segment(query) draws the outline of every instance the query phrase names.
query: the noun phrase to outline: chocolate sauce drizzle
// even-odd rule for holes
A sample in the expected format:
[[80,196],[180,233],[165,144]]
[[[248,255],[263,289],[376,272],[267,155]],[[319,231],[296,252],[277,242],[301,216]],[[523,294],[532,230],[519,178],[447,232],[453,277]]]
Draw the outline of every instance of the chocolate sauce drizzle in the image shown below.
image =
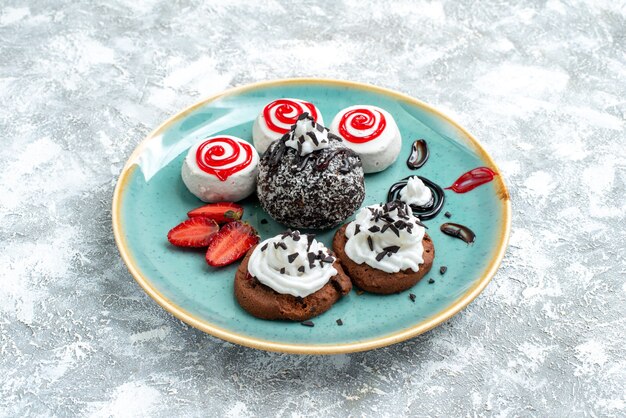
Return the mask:
[[[427,178],[420,176],[416,176],[432,191],[432,199],[426,206],[420,206],[413,204],[409,205],[412,210],[414,215],[419,217],[422,220],[428,220],[434,218],[441,210],[445,201],[445,193],[441,187]],[[409,179],[415,176],[409,176],[393,184],[390,188],[387,197],[387,201],[390,202],[396,200],[400,200],[400,191],[406,186]]]
[[[304,156],[300,156],[300,152],[296,153],[296,159],[298,159],[298,170],[302,170],[309,162],[313,162],[313,166],[315,170],[320,171],[326,170],[334,158],[338,156],[343,157],[339,168],[339,172],[346,174],[352,171],[354,168],[362,165],[361,161],[357,154],[352,150],[348,148],[339,148],[331,150],[324,149],[318,150]],[[279,140],[277,144],[268,151],[268,161],[271,168],[275,169],[284,157],[286,150],[286,141],[289,140],[290,133],[287,133]],[[327,137],[341,141],[341,138],[329,133]],[[352,163],[350,157],[354,157]]]
[[426,142],[424,139],[420,139],[413,142],[411,149],[411,153],[407,161],[407,165],[410,169],[415,170],[421,168],[425,164],[429,157],[429,150]]
[[344,174],[349,173],[356,164],[351,164],[349,158],[357,156],[355,152],[347,148],[339,148],[323,154],[322,150],[302,156],[298,166],[298,170],[302,170],[311,161],[313,161],[315,169],[319,171],[326,170],[333,158],[340,155],[343,156],[341,165],[339,171]]
[[440,226],[440,230],[444,233],[450,236],[460,239],[465,242],[469,244],[474,242],[476,236],[474,232],[466,226],[454,223],[445,223]]

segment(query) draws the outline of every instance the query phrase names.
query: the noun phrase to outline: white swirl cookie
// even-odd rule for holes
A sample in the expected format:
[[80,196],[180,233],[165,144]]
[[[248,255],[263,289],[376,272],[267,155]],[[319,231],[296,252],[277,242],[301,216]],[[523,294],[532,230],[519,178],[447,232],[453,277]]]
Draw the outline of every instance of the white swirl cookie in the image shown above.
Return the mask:
[[313,104],[303,100],[288,98],[283,98],[274,101],[266,105],[260,113],[254,123],[252,131],[253,143],[259,154],[263,154],[272,142],[280,138],[289,131],[296,122],[301,114],[306,112],[313,118],[316,123],[323,125],[323,119],[319,110]]
[[364,173],[373,173],[381,171],[393,164],[399,155],[402,143],[401,134],[393,117],[386,111],[378,107],[366,105],[357,105],[343,109],[336,115],[331,124],[330,131],[344,140],[344,145],[355,151],[361,157]]
[[183,163],[181,173],[183,181],[189,191],[205,202],[238,201],[250,195],[255,189],[259,158],[257,151],[247,142],[237,137],[226,135],[222,135],[203,139],[189,149],[188,153]]

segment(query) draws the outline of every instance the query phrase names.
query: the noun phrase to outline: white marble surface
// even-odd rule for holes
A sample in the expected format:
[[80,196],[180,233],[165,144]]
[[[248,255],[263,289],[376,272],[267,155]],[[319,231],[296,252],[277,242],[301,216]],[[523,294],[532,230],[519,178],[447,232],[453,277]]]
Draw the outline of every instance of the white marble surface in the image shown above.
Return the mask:
[[[5,416],[240,416],[363,416],[626,416],[626,244],[626,132],[626,3],[622,0],[573,1],[315,1],[303,2],[185,1],[3,1],[0,5],[0,238],[0,415]],[[440,327],[413,340],[372,352],[327,357],[279,355],[238,347],[192,330],[161,309],[135,284],[118,255],[111,232],[111,196],[118,172],[136,144],[166,117],[208,95],[229,87],[266,79],[294,76],[334,77],[373,83],[405,92],[448,111],[480,139],[499,164],[510,187],[514,214],[510,248],[496,278],[469,308]]]

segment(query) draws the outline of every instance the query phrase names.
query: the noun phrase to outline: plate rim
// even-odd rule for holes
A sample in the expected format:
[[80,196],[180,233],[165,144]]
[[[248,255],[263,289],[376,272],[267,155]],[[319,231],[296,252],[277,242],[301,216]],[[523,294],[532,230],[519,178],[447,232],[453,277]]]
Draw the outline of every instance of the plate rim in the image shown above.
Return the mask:
[[[240,345],[268,351],[296,354],[337,354],[364,351],[391,345],[409,339],[426,332],[454,316],[472,302],[483,290],[492,279],[500,265],[507,248],[511,229],[511,207],[510,196],[500,171],[494,161],[477,139],[458,123],[436,108],[418,99],[394,90],[365,83],[329,78],[283,78],[251,83],[227,89],[203,99],[191,105],[167,119],[140,141],[128,158],[118,177],[112,200],[112,224],[115,241],[121,256],[129,271],[135,280],[146,293],[164,309],[183,322],[212,336]],[[494,180],[502,205],[502,211],[504,227],[500,232],[499,241],[486,269],[474,285],[443,310],[414,325],[400,331],[374,338],[347,343],[334,343],[314,345],[277,342],[244,335],[218,326],[193,315],[164,296],[139,269],[126,242],[121,224],[121,212],[123,192],[131,175],[137,167],[137,158],[150,140],[156,137],[166,129],[198,108],[226,96],[234,95],[251,90],[282,85],[305,84],[310,83],[341,86],[371,91],[413,104],[434,114],[454,127],[467,137],[480,157],[498,173]]]

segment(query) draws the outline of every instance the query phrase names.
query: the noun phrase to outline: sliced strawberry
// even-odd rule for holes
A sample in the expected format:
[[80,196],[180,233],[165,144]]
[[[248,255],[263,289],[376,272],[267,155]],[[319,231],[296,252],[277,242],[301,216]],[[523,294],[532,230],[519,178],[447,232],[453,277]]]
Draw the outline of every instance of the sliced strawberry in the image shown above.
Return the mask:
[[225,224],[220,231],[212,237],[207,250],[206,257],[206,261],[210,266],[219,267],[230,264],[239,259],[253,246],[259,242],[259,237],[255,229],[248,224],[240,221],[235,221]]
[[213,220],[205,217],[194,217],[183,222],[170,230],[167,237],[169,242],[175,246],[184,247],[206,247],[209,243],[212,236],[219,231],[219,225]]
[[220,202],[218,203],[212,203],[192,210],[187,214],[190,218],[198,216],[206,217],[214,220],[220,224],[241,219],[244,211],[243,207],[231,202]]

